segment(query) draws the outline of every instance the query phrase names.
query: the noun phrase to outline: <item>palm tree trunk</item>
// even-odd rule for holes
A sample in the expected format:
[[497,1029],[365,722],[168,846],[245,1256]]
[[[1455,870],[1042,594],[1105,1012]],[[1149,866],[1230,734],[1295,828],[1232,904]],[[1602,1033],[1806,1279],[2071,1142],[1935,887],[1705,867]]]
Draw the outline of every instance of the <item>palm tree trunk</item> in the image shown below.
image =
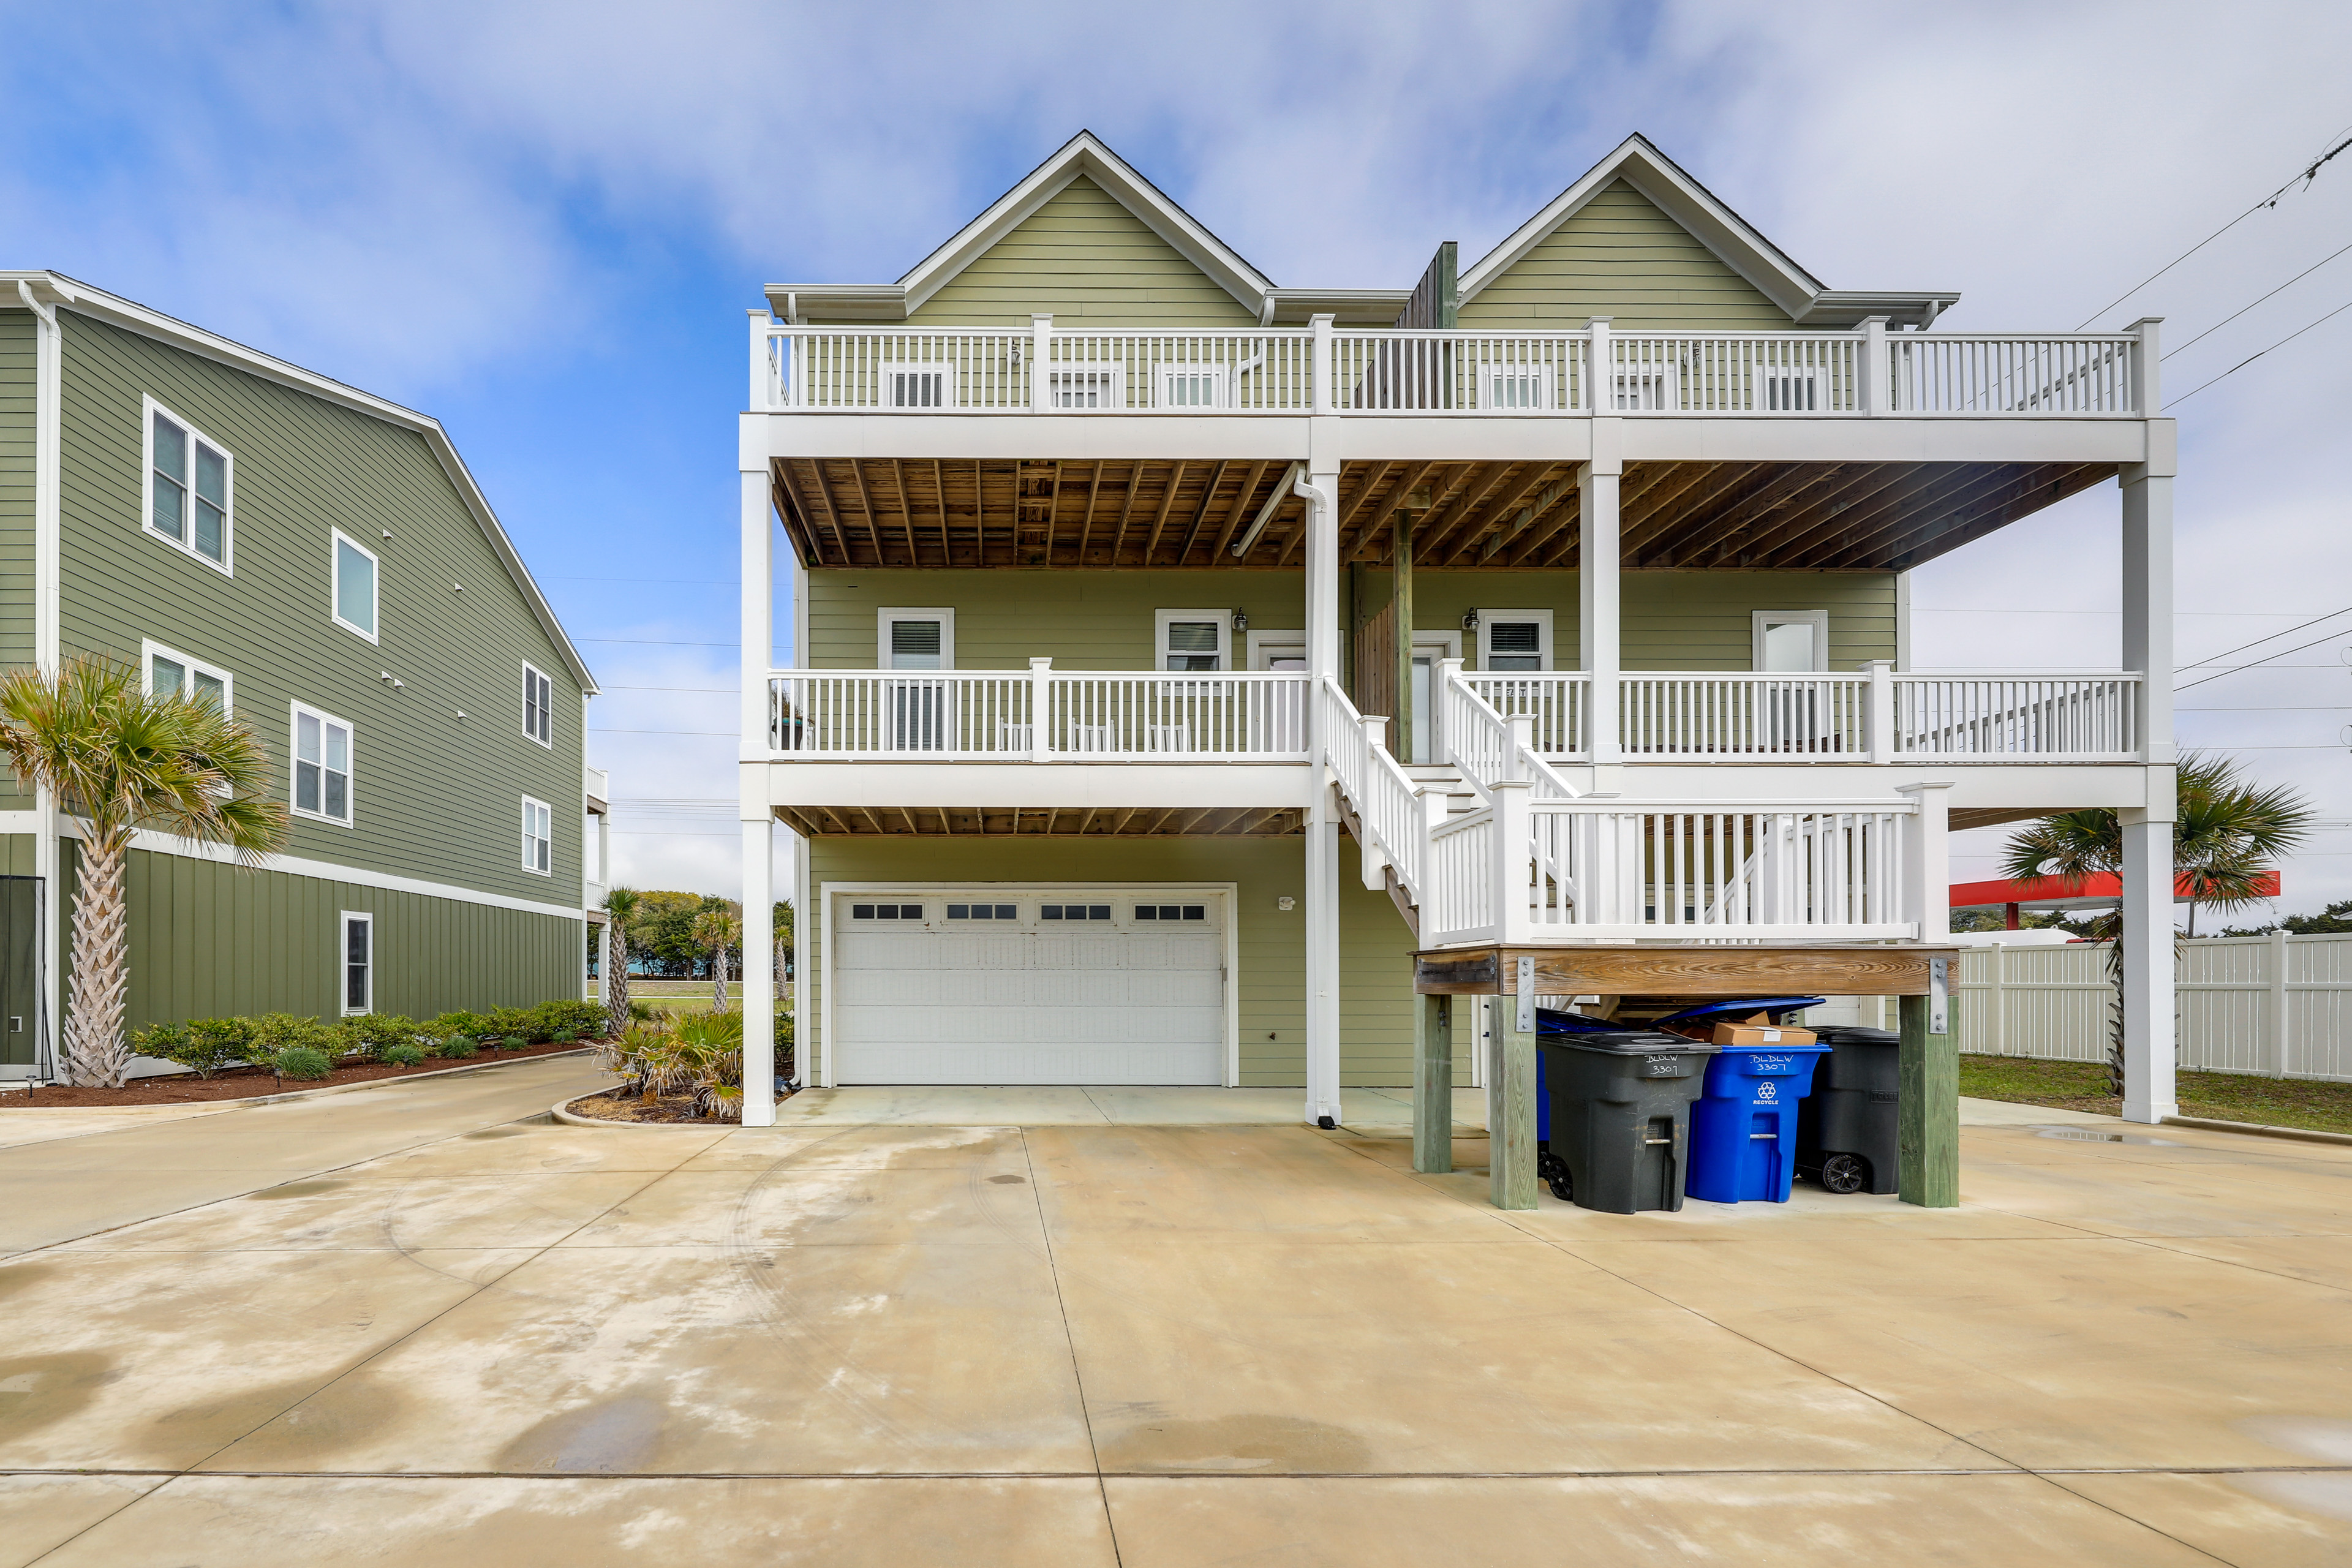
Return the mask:
[[714,947],[713,958],[714,1011],[725,1011],[727,1005],[727,974],[726,950],[723,946]]
[[628,943],[624,922],[617,918],[608,920],[607,987],[609,1030],[616,1037],[626,1031],[630,1020],[630,1007],[628,976]]
[[81,842],[71,927],[72,984],[64,1035],[65,1062],[68,1082],[80,1087],[122,1088],[131,1058],[124,1034],[128,978],[126,875],[128,832],[118,829],[95,832]]

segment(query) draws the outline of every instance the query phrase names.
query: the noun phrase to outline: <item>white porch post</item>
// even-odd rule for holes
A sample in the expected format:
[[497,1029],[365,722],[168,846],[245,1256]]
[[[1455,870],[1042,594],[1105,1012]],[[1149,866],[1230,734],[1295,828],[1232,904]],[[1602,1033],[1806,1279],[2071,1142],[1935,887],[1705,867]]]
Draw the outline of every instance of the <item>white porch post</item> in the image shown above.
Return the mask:
[[[1579,468],[1580,664],[1590,679],[1588,715],[1591,760],[1596,769],[1613,768],[1622,761],[1619,698],[1622,633],[1620,594],[1621,561],[1620,490],[1622,472],[1621,423],[1604,400],[1593,417],[1593,458]],[[1606,323],[1597,321],[1593,329],[1596,356],[1606,352]],[[1595,789],[1605,793],[1617,788],[1614,774],[1595,773]]]
[[[2147,421],[2149,461],[2122,470],[2123,660],[2141,674],[2137,718],[2147,787],[2145,809],[2123,811],[2122,938],[2124,976],[2125,1120],[2154,1123],[2176,1112],[2173,916],[2176,796],[2172,725],[2172,421]],[[2154,402],[2152,366],[2142,395]],[[2152,351],[2154,324],[2146,323],[2142,336]]]
[[[768,794],[769,672],[775,641],[772,589],[774,529],[766,459],[740,471],[740,713],[739,752],[739,813],[742,828],[742,887],[744,963],[742,1125],[771,1126],[775,1121],[773,1065],[774,1026],[773,944],[770,937],[772,883],[772,813]],[[764,428],[742,444],[746,450],[764,450]],[[761,959],[752,958],[755,942]]]
[[1318,1125],[1335,1126],[1340,1115],[1340,1052],[1339,1003],[1339,822],[1334,805],[1320,686],[1339,677],[1339,590],[1337,519],[1338,468],[1316,467],[1295,487],[1306,504],[1307,538],[1306,608],[1308,667],[1317,689],[1309,709],[1312,801],[1307,823],[1306,871],[1306,1120]]

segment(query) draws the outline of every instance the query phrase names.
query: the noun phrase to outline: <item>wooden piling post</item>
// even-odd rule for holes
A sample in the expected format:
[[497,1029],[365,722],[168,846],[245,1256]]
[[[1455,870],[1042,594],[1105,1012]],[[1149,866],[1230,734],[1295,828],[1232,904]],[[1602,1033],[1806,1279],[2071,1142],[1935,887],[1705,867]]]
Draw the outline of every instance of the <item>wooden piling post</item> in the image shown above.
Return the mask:
[[1899,1195],[1904,1202],[1929,1207],[1958,1206],[1958,995],[1948,984],[1942,994],[1900,996]]
[[1415,1066],[1413,1084],[1413,1169],[1421,1173],[1448,1173],[1454,1170],[1452,1126],[1453,1063],[1452,996],[1441,994],[1422,994],[1415,997]]

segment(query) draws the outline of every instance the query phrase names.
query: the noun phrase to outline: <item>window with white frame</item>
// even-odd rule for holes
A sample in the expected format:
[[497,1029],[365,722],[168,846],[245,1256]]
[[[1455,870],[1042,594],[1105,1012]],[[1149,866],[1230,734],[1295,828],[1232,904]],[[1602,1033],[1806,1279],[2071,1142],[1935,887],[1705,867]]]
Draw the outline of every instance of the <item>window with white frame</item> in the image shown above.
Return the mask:
[[229,673],[180,653],[150,639],[142,643],[142,665],[145,689],[152,694],[174,693],[209,700],[224,714],[232,711],[233,680]]
[[1552,614],[1551,610],[1482,609],[1477,612],[1479,669],[1489,672],[1539,671],[1553,668]]
[[1620,365],[1613,377],[1614,408],[1620,411],[1641,412],[1674,411],[1679,407],[1676,364],[1667,362],[1638,362]]
[[1824,672],[1829,668],[1827,611],[1818,610],[1752,611],[1752,670],[1760,673],[1801,673]]
[[1549,366],[1531,365],[1487,366],[1481,379],[1486,407],[1503,412],[1549,409],[1552,406],[1554,377]]
[[549,677],[526,663],[523,667],[523,726],[526,735],[543,746],[551,747],[551,682]]
[[521,864],[523,869],[541,875],[551,875],[551,809],[546,803],[524,795],[521,799]]
[[150,533],[226,574],[232,567],[233,458],[225,447],[150,397],[145,399],[143,526]]
[[292,706],[292,744],[293,768],[291,810],[298,816],[347,826],[352,824],[353,731],[350,723],[297,701]]
[[341,1013],[347,1016],[366,1015],[373,1011],[373,914],[348,910],[341,913],[341,938],[342,977]]
[[1071,410],[1114,409],[1124,407],[1124,367],[1115,363],[1070,363],[1055,365],[1047,371],[1046,401],[1048,407]]
[[950,669],[954,668],[953,610],[940,607],[922,608],[887,607],[877,611],[877,667],[887,669]]
[[1758,371],[1763,405],[1767,412],[1814,412],[1819,406],[1818,370],[1809,365],[1772,365]]
[[372,642],[378,641],[378,557],[340,531],[333,531],[331,542],[331,603],[333,620]]
[[1154,379],[1159,406],[1171,408],[1222,408],[1229,405],[1229,368],[1222,365],[1169,364],[1155,365]]
[[1161,610],[1155,612],[1156,666],[1162,670],[1197,672],[1223,670],[1229,668],[1229,627],[1233,612],[1227,609]]
[[888,367],[884,374],[883,400],[886,406],[896,408],[940,408],[955,406],[955,371],[948,364],[908,364]]

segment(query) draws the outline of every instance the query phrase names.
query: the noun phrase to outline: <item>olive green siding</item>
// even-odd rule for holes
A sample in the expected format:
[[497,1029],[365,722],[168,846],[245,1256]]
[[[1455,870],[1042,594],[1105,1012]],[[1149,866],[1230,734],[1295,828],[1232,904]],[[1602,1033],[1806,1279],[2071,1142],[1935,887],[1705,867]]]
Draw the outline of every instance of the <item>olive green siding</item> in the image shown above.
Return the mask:
[[[1239,970],[1231,979],[1238,1011],[1240,1080],[1244,1087],[1304,1085],[1305,840],[1296,836],[1240,840],[1192,837],[1097,839],[939,837],[891,839],[819,838],[809,841],[811,886],[818,897],[828,881],[1070,883],[1233,882]],[[1388,895],[1362,889],[1353,843],[1342,835],[1339,872],[1342,1082],[1356,1086],[1402,1087],[1412,1082],[1411,932]],[[822,1051],[822,999],[825,965],[820,925],[812,921],[803,940],[808,1035]],[[1467,1082],[1467,1047],[1456,1052],[1461,1081]],[[802,1070],[816,1082],[824,1069],[814,1058]],[[1287,895],[1297,902],[1283,911],[1276,900]]]
[[36,403],[36,321],[30,310],[0,310],[0,665],[30,663],[35,657]]
[[1621,180],[1601,190],[1475,296],[1463,300],[1457,318],[1461,328],[1522,329],[1577,327],[1594,315],[1612,316],[1616,330],[1787,329],[1793,324],[1786,312],[1632,186]]
[[[422,436],[276,383],[63,310],[65,329],[62,517],[63,650],[136,662],[145,637],[232,673],[235,712],[256,729],[286,790],[291,700],[299,700],[353,724],[353,826],[295,819],[287,854],[553,905],[577,905],[582,878],[580,688]],[[142,393],[200,429],[233,457],[233,578],[142,530]],[[330,618],[331,531],[337,528],[379,555],[379,643],[370,643]],[[520,798],[527,794],[551,805],[555,840],[553,876],[525,873],[520,865]],[[522,667],[527,660],[553,680],[555,748],[538,746],[521,732]]]
[[[962,669],[1024,669],[1032,657],[1051,657],[1058,668],[1076,669],[1153,668],[1156,609],[1241,609],[1260,632],[1303,626],[1303,574],[1277,572],[812,571],[807,578],[807,657],[811,668],[878,668],[877,611],[884,607],[954,609],[955,662]],[[1868,660],[1895,658],[1895,577],[1890,573],[1722,572],[1628,572],[1622,580],[1622,664],[1627,669],[1740,671],[1751,668],[1753,610],[1826,610],[1832,668],[1848,670]],[[1458,630],[1467,610],[1549,609],[1553,612],[1555,665],[1567,669],[1578,663],[1579,584],[1576,573],[1417,572],[1414,582],[1416,624],[1421,630]],[[1358,624],[1387,604],[1393,582],[1387,569],[1357,566],[1349,574]],[[1477,639],[1465,632],[1463,653],[1475,668]],[[1234,633],[1234,664],[1245,659],[1245,637]]]
[[[453,1010],[531,1004],[582,994],[583,921],[326,879],[133,850],[128,866],[130,969],[129,1026],[278,1011],[331,1019],[341,1015],[341,916],[345,911],[373,913],[375,952],[373,1012],[422,1018]],[[63,857],[60,954],[70,986],[69,905],[78,866],[78,847],[68,841]]]
[[1114,328],[1250,326],[1255,315],[1097,184],[1082,175],[970,263],[908,317],[914,325],[1029,326],[1032,313],[1051,312],[1062,326]]
[[0,875],[17,876],[36,876],[37,864],[37,844],[35,836],[28,834],[0,835]]
[[[1155,609],[1242,609],[1255,630],[1298,630],[1304,624],[1304,577],[1300,573],[1265,571],[1110,572],[898,570],[885,572],[817,571],[807,574],[809,663],[814,668],[879,668],[877,610],[885,607],[954,607],[955,663],[963,669],[1024,668],[1032,657],[1051,657],[1058,667],[1077,669],[1148,669],[1156,668],[1153,645]],[[1242,658],[1245,639],[1234,633],[1236,663]]]

